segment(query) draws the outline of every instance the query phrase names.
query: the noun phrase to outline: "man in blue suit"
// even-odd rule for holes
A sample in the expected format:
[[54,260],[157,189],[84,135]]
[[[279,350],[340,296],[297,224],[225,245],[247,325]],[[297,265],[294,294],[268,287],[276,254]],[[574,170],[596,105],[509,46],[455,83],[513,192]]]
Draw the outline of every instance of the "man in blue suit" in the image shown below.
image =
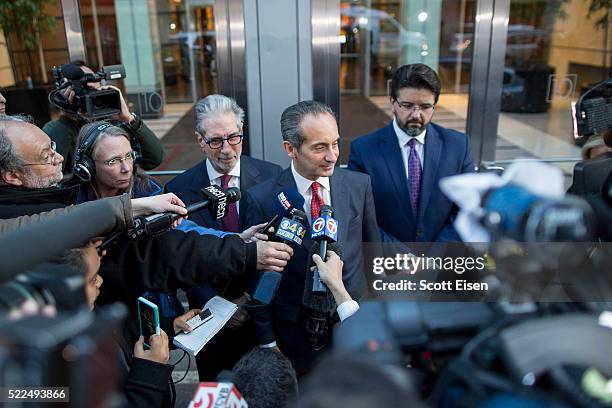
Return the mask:
[[449,176],[474,171],[474,166],[469,139],[464,133],[444,128],[431,122],[441,89],[439,77],[434,70],[423,64],[411,64],[398,68],[391,81],[391,107],[394,117],[393,122],[386,127],[352,141],[348,169],[370,174],[376,206],[378,223],[386,240],[406,242],[438,242],[461,241],[452,225],[457,209],[439,188],[439,179]]
[[[365,294],[366,282],[362,242],[380,242],[380,235],[376,220],[370,178],[366,175],[335,167],[339,154],[339,133],[334,113],[329,107],[314,101],[302,101],[286,109],[281,116],[281,130],[285,151],[291,159],[291,165],[278,176],[250,189],[245,196],[248,206],[246,219],[250,225],[269,221],[275,214],[274,202],[279,193],[288,189],[297,190],[305,198],[304,211],[311,222],[319,215],[318,211],[323,204],[330,205],[335,209],[334,217],[338,222],[338,242],[342,247],[344,266],[342,272],[344,284],[351,297],[358,300]],[[286,267],[276,296],[269,309],[256,317],[257,338],[261,346],[277,347],[290,359],[299,375],[306,373],[318,355],[310,342],[306,326],[313,316],[313,311],[303,305],[308,256],[313,243],[308,233],[301,246],[292,245],[294,252]],[[340,319],[355,312],[348,305],[338,309]]]
[[[210,95],[195,104],[196,125],[195,138],[205,156],[204,160],[166,184],[166,190],[175,193],[188,205],[205,199],[200,190],[205,187],[214,184],[223,188],[238,187],[243,193],[248,189],[270,178],[278,175],[283,170],[280,166],[257,159],[241,155],[242,151],[244,112],[234,99],[221,95]],[[219,295],[239,305],[239,309],[221,332],[197,356],[198,369],[201,380],[213,381],[221,369],[231,369],[241,356],[255,344],[254,329],[247,312],[243,307],[247,300],[245,281],[233,279],[209,285],[201,285],[187,290],[190,306],[200,308],[215,295]],[[247,211],[246,204],[242,200],[228,207],[228,215],[221,220],[214,220],[208,211],[200,211],[190,215],[189,219],[202,226],[229,232],[239,232],[250,226],[243,221]]]

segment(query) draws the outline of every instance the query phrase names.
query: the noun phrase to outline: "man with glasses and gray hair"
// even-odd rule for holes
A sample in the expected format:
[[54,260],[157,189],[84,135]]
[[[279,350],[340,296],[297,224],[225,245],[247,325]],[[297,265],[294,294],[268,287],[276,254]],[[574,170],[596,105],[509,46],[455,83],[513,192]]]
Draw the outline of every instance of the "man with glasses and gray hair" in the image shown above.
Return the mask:
[[[166,184],[166,191],[175,193],[187,205],[203,200],[201,189],[212,183],[224,189],[235,186],[244,192],[248,189],[270,178],[277,176],[282,170],[280,166],[265,161],[242,155],[244,112],[234,99],[221,95],[212,94],[202,99],[195,105],[195,140],[204,154],[204,160]],[[218,372],[224,369],[230,369],[246,351],[254,346],[254,332],[248,313],[241,307],[224,328],[198,355],[197,360],[200,380],[214,380]],[[230,281],[220,281],[212,285],[201,285],[187,290],[190,306],[200,308],[213,296],[220,295],[242,307],[250,299],[245,294],[246,282],[234,278]],[[221,220],[214,220],[207,211],[196,212],[188,218],[202,226],[230,232],[239,232],[250,226],[244,223],[246,211],[243,200],[229,205],[228,215]]]
[[408,242],[444,242],[461,240],[452,226],[457,209],[439,188],[439,180],[444,177],[474,171],[474,166],[469,138],[463,133],[431,123],[441,90],[440,80],[436,72],[425,64],[410,64],[398,68],[392,78],[390,85],[390,99],[393,121],[388,126],[354,140],[351,145],[348,169],[368,174],[371,178],[378,222],[385,240]]

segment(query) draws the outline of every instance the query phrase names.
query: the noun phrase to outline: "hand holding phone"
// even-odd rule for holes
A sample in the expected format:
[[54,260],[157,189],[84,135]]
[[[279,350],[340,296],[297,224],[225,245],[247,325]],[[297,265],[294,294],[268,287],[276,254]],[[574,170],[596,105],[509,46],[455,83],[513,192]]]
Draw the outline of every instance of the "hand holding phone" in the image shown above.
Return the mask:
[[160,335],[161,331],[160,324],[158,306],[152,302],[143,297],[139,297],[137,302],[138,306],[139,325],[140,331],[140,335],[144,337],[144,346],[149,349],[151,348],[149,341],[152,335]]
[[[203,310],[203,311],[187,321],[187,325],[191,328],[191,332],[197,328],[214,317],[210,309],[207,308]],[[184,331],[185,334],[189,333],[188,331]]]

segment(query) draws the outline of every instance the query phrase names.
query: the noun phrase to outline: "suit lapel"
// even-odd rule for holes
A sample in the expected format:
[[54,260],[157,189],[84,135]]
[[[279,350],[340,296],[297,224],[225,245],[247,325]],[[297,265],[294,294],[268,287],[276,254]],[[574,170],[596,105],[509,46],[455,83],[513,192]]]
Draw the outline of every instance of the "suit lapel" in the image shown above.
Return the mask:
[[418,212],[419,220],[423,218],[434,186],[436,182],[436,178],[442,146],[442,142],[439,134],[430,124],[427,128],[424,150],[423,171],[423,176],[421,182],[421,189],[419,197],[419,208]]
[[397,191],[397,195],[405,213],[410,215],[415,219],[410,203],[410,197],[408,189],[408,183],[402,155],[393,126],[393,123],[387,127],[387,131],[383,135],[380,142],[380,146],[382,154],[381,159],[385,162],[388,169],[388,176],[392,181]]
[[339,223],[338,230],[338,242],[344,243],[348,241],[348,224],[351,215],[350,210],[350,201],[349,192],[345,182],[344,181],[344,176],[341,172],[336,170],[330,178],[331,198],[332,207],[334,208],[334,217]]
[[250,188],[262,181],[263,180],[259,180],[260,172],[259,170],[247,156],[241,156],[240,179],[240,190],[244,193]]

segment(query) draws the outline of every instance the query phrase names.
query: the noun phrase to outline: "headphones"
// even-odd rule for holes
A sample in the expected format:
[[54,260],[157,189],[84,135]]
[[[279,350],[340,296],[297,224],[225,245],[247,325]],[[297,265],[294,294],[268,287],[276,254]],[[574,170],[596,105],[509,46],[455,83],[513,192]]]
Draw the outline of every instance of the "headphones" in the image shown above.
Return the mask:
[[114,125],[106,122],[100,124],[89,129],[77,149],[74,158],[74,163],[72,171],[78,178],[84,182],[89,182],[95,177],[95,164],[91,156],[91,152],[93,145],[96,140],[104,130]]

